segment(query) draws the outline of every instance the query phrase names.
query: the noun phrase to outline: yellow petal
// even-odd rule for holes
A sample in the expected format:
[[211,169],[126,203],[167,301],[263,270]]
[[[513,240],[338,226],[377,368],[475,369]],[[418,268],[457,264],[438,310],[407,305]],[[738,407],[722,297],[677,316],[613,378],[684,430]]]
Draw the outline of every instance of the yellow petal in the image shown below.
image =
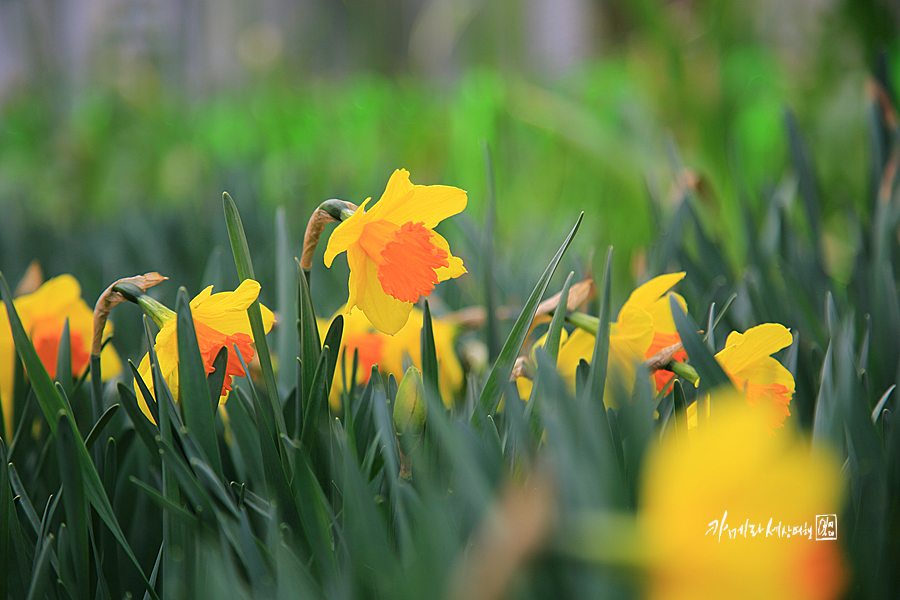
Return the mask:
[[372,198],[367,198],[350,217],[338,225],[330,235],[326,248],[324,256],[324,262],[326,266],[330,268],[335,257],[342,252],[347,251],[349,246],[358,241],[362,233],[363,227],[372,220],[370,213],[365,212],[365,207]]
[[358,305],[360,299],[364,294],[367,287],[367,280],[368,280],[366,263],[371,261],[365,252],[359,244],[353,244],[347,248],[347,257],[350,273],[348,282],[349,292],[348,300],[346,306],[346,314],[350,315],[353,307]]
[[795,385],[793,377],[789,371],[775,359],[767,356],[762,359],[753,365],[734,374],[735,376],[761,386],[782,385],[786,387],[790,393],[794,393]]
[[449,265],[448,267],[440,267],[435,270],[439,281],[444,281],[448,279],[459,277],[467,272],[461,259],[452,255],[450,251],[449,245],[445,238],[436,232],[432,232],[431,241],[436,247],[447,252]]
[[19,297],[15,301],[16,308],[27,332],[29,328],[26,324],[38,314],[43,315],[59,314],[64,315],[74,302],[81,300],[81,286],[72,275],[64,274],[46,281],[40,288],[33,293]]
[[[260,289],[259,283],[248,278],[233,292],[224,292],[208,295],[209,287],[197,297],[205,295],[205,300],[192,307],[192,315],[194,319],[226,334],[244,333],[248,335],[252,335],[247,309],[258,297]],[[264,325],[268,316],[269,322],[267,330],[271,328],[274,318],[268,308],[264,312]]]
[[656,277],[635,289],[629,297],[623,308],[632,306],[648,310],[652,304],[660,298],[677,283],[685,277],[685,272],[667,274]]
[[204,289],[196,296],[192,299],[190,303],[190,307],[193,313],[196,309],[210,298],[214,286],[210,285]]
[[581,329],[575,329],[560,347],[557,361],[559,373],[569,386],[570,391],[575,392],[575,381],[578,364],[583,359],[590,362],[593,356],[593,351],[596,344],[596,337]]
[[653,326],[655,331],[668,334],[677,333],[672,314],[670,302],[670,297],[675,297],[677,302],[686,313],[687,307],[686,302],[683,297],[676,293],[670,292],[651,304],[647,310],[653,319]]
[[401,330],[408,320],[409,314],[413,307],[412,303],[403,302],[392,297],[385,293],[381,286],[377,272],[378,266],[371,260],[366,257],[364,260],[365,264],[365,284],[357,299],[357,304],[361,308],[375,328],[384,333],[392,335]]
[[732,332],[726,340],[726,347],[715,356],[726,372],[735,375],[766,357],[790,345],[794,339],[788,329],[782,325],[775,323],[768,323],[751,328],[743,334]]
[[611,349],[619,347],[623,351],[627,347],[628,351],[643,357],[653,340],[653,319],[647,311],[635,306],[624,305],[620,312],[616,323],[612,325],[610,335],[610,345]]
[[408,222],[423,222],[425,227],[432,229],[441,221],[464,210],[467,204],[467,195],[465,191],[451,186],[436,185],[432,186],[412,185],[409,180],[409,173],[405,170],[397,170],[391,177],[383,196],[370,212],[372,220],[383,219],[398,225]]

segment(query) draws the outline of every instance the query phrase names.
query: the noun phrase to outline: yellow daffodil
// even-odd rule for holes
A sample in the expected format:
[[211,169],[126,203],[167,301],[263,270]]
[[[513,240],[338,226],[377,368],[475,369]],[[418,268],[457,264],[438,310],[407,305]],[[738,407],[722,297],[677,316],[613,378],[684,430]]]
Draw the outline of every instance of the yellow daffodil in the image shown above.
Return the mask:
[[[14,306],[43,364],[51,378],[56,377],[59,342],[66,319],[69,320],[72,366],[72,374],[77,377],[82,375],[88,367],[93,333],[93,311],[81,297],[81,289],[77,280],[71,275],[62,275],[47,281],[32,293],[15,298]],[[6,437],[11,439],[14,420],[13,409],[13,384],[15,349],[5,306],[0,303],[0,396],[6,421]],[[122,369],[121,362],[114,348],[107,344],[101,354],[101,370],[104,380],[119,375]],[[104,338],[112,335],[112,325],[108,323],[104,331]]]
[[[674,295],[682,306],[686,306],[682,297],[674,293],[666,294],[669,289],[684,277],[685,273],[676,273],[657,277],[636,288],[620,310],[617,320],[611,324],[610,332],[608,376],[604,396],[606,403],[616,405],[616,400],[612,392],[618,386],[630,390],[636,375],[636,366],[662,349],[680,341],[676,332],[669,305],[669,295]],[[560,374],[574,392],[576,368],[582,358],[588,362],[592,359],[596,336],[581,329],[575,329],[570,335],[562,337],[557,362]],[[516,382],[521,397],[527,398],[531,391],[531,382],[521,376]],[[667,372],[662,376],[655,379],[659,391],[673,374]],[[534,346],[542,346],[545,340],[543,336]],[[675,359],[680,359],[683,352],[675,355]]]
[[[665,293],[685,277],[685,272],[680,272],[656,277],[638,288],[632,293],[627,302],[648,312],[652,316],[654,333],[652,342],[644,354],[645,360],[650,358],[665,348],[671,347],[681,341],[676,329],[672,315],[670,301],[670,297],[675,297],[680,306],[686,311],[686,303],[683,297],[674,292]],[[674,375],[671,371],[657,370],[654,374],[654,379],[657,391],[661,391]],[[673,355],[673,360],[684,361],[687,357],[686,351],[680,350]]]
[[365,210],[370,198],[335,229],[328,242],[324,257],[325,265],[330,267],[337,254],[346,251],[350,272],[347,311],[358,305],[377,330],[392,335],[400,331],[406,323],[414,303],[422,296],[428,296],[437,283],[466,273],[462,260],[451,255],[447,240],[432,230],[440,221],[462,211],[467,203],[466,192],[455,187],[412,185],[407,170],[398,170],[393,173],[381,198],[369,211]]
[[[403,328],[397,335],[391,336],[382,333],[373,327],[363,313],[344,314],[344,326],[339,357],[329,400],[333,410],[339,410],[344,379],[350,377],[354,352],[358,352],[357,385],[368,382],[372,366],[377,364],[382,375],[393,374],[399,383],[404,376],[403,355],[408,354],[413,364],[421,369],[421,349],[420,334],[423,321],[423,311],[413,307],[410,312],[408,326]],[[457,327],[433,316],[432,323],[436,353],[439,365],[440,392],[445,403],[449,405],[453,401],[454,394],[462,385],[463,371],[456,354],[454,344]],[[318,320],[320,334],[323,338],[331,321]],[[342,371],[345,366],[347,370],[346,376]],[[344,313],[343,308],[335,314]]]
[[840,464],[831,454],[797,439],[790,430],[779,436],[770,435],[766,410],[751,410],[738,393],[716,398],[716,408],[708,424],[688,442],[671,435],[659,446],[650,451],[645,469],[639,514],[647,565],[651,576],[648,596],[656,600],[701,600],[726,597],[736,599],[793,599],[824,600],[837,597],[847,581],[838,541],[817,541],[817,515],[839,515],[841,482]]
[[[792,333],[781,324],[769,323],[751,328],[743,334],[732,332],[726,340],[725,348],[716,354],[716,358],[737,389],[743,391],[750,406],[766,406],[771,429],[782,428],[786,417],[790,415],[789,405],[795,388],[795,382],[790,372],[770,355],[790,345],[793,341]],[[695,403],[688,407],[689,426],[695,425],[697,420]]]
[[[207,287],[190,302],[199,347],[207,374],[214,371],[213,363],[222,346],[229,350],[225,377],[219,403],[224,403],[232,387],[232,378],[245,376],[245,372],[233,350],[235,343],[245,362],[249,363],[255,354],[254,343],[249,319],[246,310],[259,296],[260,286],[256,281],[247,279],[235,291],[212,294],[212,286]],[[164,323],[156,337],[155,348],[162,374],[177,401],[179,396],[178,375],[178,353],[176,320],[173,313]],[[138,369],[140,374],[152,393],[154,391],[148,353],[142,360]],[[270,330],[274,321],[273,312],[261,305],[263,321],[266,333]],[[145,415],[153,420],[139,387],[135,386],[138,401]]]

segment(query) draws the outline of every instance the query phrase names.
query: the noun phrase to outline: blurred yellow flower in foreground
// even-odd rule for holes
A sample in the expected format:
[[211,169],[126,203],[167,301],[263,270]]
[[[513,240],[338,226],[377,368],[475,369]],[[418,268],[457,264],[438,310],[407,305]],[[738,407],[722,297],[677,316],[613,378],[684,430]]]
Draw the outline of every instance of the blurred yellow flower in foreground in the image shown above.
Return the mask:
[[[726,346],[715,357],[738,390],[744,392],[749,406],[765,406],[770,429],[782,428],[786,417],[790,415],[789,405],[795,389],[795,382],[790,372],[770,355],[790,345],[793,341],[793,336],[787,328],[780,324],[766,323],[749,329],[743,334],[732,332],[726,340]],[[689,427],[696,424],[697,403],[693,403],[688,409]]]
[[[212,294],[212,286],[207,287],[190,302],[191,311],[201,354],[207,375],[214,371],[213,363],[222,346],[229,350],[225,377],[219,403],[224,403],[231,389],[232,378],[245,376],[245,372],[234,350],[236,343],[245,362],[249,363],[255,354],[254,343],[249,319],[246,310],[259,296],[260,284],[247,278],[234,292],[223,292]],[[178,372],[178,354],[176,318],[173,314],[160,329],[155,341],[155,347],[162,375],[177,401],[179,397]],[[154,392],[148,352],[142,360],[138,369],[150,392]],[[260,305],[265,330],[267,334],[274,322],[274,315],[267,307]],[[135,390],[141,409],[148,418],[153,420],[142,394],[136,384]]]
[[[14,306],[43,364],[51,378],[56,378],[59,341],[67,318],[69,322],[72,368],[74,377],[82,376],[89,364],[93,330],[93,311],[81,297],[81,287],[73,276],[66,274],[48,280],[35,291],[15,299]],[[13,384],[15,349],[5,306],[0,302],[0,391],[6,423],[5,435],[11,440],[14,420],[13,409]],[[122,364],[114,348],[108,344],[101,353],[101,371],[104,379],[112,378],[121,372]],[[108,323],[104,331],[104,338],[112,335],[112,325]]]
[[[393,374],[399,383],[404,376],[403,355],[408,354],[413,364],[421,369],[421,347],[420,336],[423,320],[423,312],[417,308],[411,308],[408,326],[393,336],[379,332],[361,312],[344,314],[344,326],[339,357],[329,400],[333,410],[340,410],[344,379],[350,380],[354,351],[358,352],[357,384],[365,384],[370,377],[372,365],[378,364],[381,375]],[[444,402],[449,405],[463,381],[463,371],[456,354],[454,344],[457,326],[432,316],[432,325],[439,368],[440,390]],[[331,321],[318,318],[320,335],[323,339]],[[344,313],[343,307],[335,315]]]
[[447,240],[432,230],[440,221],[462,211],[467,205],[466,192],[454,187],[412,185],[407,170],[395,170],[381,198],[368,212],[364,209],[371,198],[367,199],[354,214],[341,223],[330,236],[324,256],[325,265],[330,267],[337,254],[346,251],[350,271],[347,309],[348,315],[354,306],[359,306],[377,330],[393,336],[403,328],[415,302],[422,296],[428,296],[437,283],[466,273],[462,260],[451,255]]
[[[617,405],[614,392],[617,386],[630,391],[636,376],[636,366],[662,349],[680,341],[675,329],[669,304],[669,295],[675,295],[681,305],[687,306],[681,296],[666,292],[684,277],[685,272],[657,276],[635,289],[623,306],[616,321],[610,325],[609,365],[604,399],[607,405]],[[563,334],[557,360],[559,373],[574,393],[576,370],[581,359],[591,362],[596,341],[595,335],[581,329],[576,329],[569,335]],[[524,377],[518,377],[517,384],[521,398],[527,399],[531,392],[532,382]],[[667,372],[655,380],[658,390],[664,386],[672,374]],[[538,340],[532,349],[532,356],[535,347],[543,346],[546,336]],[[683,352],[676,354],[675,358],[680,359]]]
[[715,398],[715,409],[707,427],[702,428],[689,441],[671,436],[650,452],[646,466],[639,515],[651,578],[650,597],[658,600],[737,599],[795,599],[824,600],[838,596],[847,580],[838,541],[816,540],[816,515],[834,515],[840,512],[841,483],[840,466],[835,457],[796,438],[790,430],[779,436],[771,436],[766,410],[751,410],[740,395],[733,393]]

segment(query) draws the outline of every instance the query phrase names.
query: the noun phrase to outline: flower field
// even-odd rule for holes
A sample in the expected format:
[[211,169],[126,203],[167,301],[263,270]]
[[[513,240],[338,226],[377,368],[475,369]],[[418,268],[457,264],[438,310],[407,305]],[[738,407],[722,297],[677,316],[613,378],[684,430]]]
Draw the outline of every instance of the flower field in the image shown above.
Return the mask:
[[[296,88],[263,86],[252,110],[226,95],[182,110],[159,99],[90,95],[51,128],[27,100],[4,104],[0,143],[0,328],[0,599],[421,599],[880,599],[900,596],[900,434],[896,419],[900,376],[900,121],[888,51],[865,78],[828,80],[857,90],[859,115],[831,110],[832,130],[808,126],[818,101],[810,91],[799,113],[721,89],[739,99],[720,123],[703,109],[696,71],[661,91],[641,80],[629,61],[599,63],[553,88],[488,69],[469,69],[447,94],[368,75]],[[697,107],[658,149],[638,125],[673,92],[673,102]],[[635,100],[627,128],[590,91],[598,80]],[[724,159],[703,135],[728,121],[736,138]],[[764,86],[779,79],[745,50]],[[851,131],[843,152],[828,142],[836,130]],[[40,165],[51,146],[57,162]]]

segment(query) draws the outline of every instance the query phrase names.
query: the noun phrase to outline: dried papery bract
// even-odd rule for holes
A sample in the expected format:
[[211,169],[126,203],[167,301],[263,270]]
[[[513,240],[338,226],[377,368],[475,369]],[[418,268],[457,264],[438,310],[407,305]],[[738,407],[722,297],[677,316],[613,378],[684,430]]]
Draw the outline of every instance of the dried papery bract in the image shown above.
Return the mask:
[[329,199],[318,206],[309,219],[305,233],[302,252],[299,265],[308,273],[311,267],[314,254],[319,240],[324,228],[328,223],[341,222],[351,216],[358,208],[355,204],[336,199]]
[[[148,272],[147,274],[120,279],[109,286],[98,299],[93,312],[93,334],[91,350],[91,355],[98,356],[102,348],[103,332],[111,309],[116,305],[126,300],[137,302],[136,298],[126,296],[125,294],[133,295],[126,291],[128,286],[134,286],[143,293],[148,289],[168,279],[157,272]],[[116,291],[117,285],[121,291]]]

